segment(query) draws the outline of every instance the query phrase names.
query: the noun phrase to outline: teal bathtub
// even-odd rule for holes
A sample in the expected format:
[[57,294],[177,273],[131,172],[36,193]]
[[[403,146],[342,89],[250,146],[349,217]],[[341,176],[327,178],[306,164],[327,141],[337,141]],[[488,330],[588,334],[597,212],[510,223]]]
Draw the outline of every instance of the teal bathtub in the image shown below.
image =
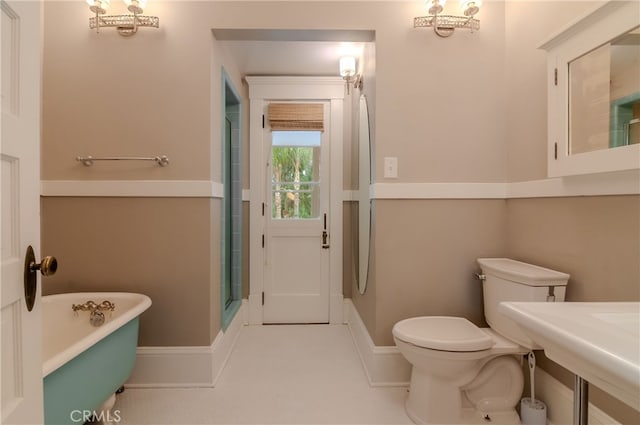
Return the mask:
[[[43,345],[44,409],[45,425],[62,425],[84,423],[88,415],[95,411],[123,385],[132,373],[135,362],[138,335],[139,315],[151,305],[150,299],[144,295],[125,293],[76,293],[47,296],[43,298]],[[116,305],[115,312],[105,314],[107,319],[101,327],[93,327],[89,322],[89,312],[72,312],[72,304],[83,304],[89,300],[99,303],[107,299]],[[117,412],[112,416],[117,419]]]

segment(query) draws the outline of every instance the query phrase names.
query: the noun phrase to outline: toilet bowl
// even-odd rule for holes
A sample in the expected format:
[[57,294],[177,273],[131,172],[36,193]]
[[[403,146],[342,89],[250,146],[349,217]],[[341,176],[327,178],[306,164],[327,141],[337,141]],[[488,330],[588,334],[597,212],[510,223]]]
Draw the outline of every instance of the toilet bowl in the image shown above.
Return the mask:
[[396,324],[393,329],[393,336],[399,350],[413,366],[409,394],[405,405],[407,413],[414,422],[429,424],[470,423],[496,423],[494,417],[500,416],[500,423],[520,423],[514,408],[519,401],[522,393],[524,382],[520,363],[515,356],[527,353],[527,349],[511,342],[488,329],[479,328],[464,318],[454,317],[431,316],[406,319]]
[[412,365],[409,393],[405,405],[407,413],[416,424],[521,424],[515,408],[521,398],[523,388],[522,355],[538,347],[525,337],[513,322],[496,311],[501,301],[529,301],[556,302],[563,301],[569,275],[540,267],[505,258],[477,259],[483,273],[479,277],[483,284],[483,293],[485,316],[491,328],[480,328],[464,318],[445,316],[429,316],[409,318],[396,323],[392,331],[395,342],[400,352]]

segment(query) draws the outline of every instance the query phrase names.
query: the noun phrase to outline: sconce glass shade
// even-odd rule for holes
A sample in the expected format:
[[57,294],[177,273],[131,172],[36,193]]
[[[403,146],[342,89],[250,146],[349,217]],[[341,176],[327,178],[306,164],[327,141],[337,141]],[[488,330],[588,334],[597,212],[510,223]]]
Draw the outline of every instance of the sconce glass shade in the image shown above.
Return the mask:
[[148,16],[142,15],[144,7],[147,5],[147,0],[123,0],[128,9],[133,14],[121,15],[106,15],[106,10],[110,3],[110,0],[86,0],[95,15],[89,19],[89,27],[99,33],[101,28],[110,27],[115,28],[120,35],[125,36],[131,36],[137,33],[139,27],[150,27],[159,28],[159,18],[154,16]]
[[460,4],[463,9],[464,15],[441,15],[446,0],[427,0],[427,7],[429,7],[429,16],[414,17],[414,28],[423,27],[432,27],[436,35],[445,38],[450,36],[454,33],[455,29],[467,29],[473,32],[479,30],[480,26],[480,21],[474,17],[479,11],[483,0],[459,0]]
[[98,14],[104,14],[108,8],[110,4],[110,0],[86,0],[87,4],[88,4],[91,11]]
[[427,8],[430,14],[435,15],[441,13],[443,10],[446,0],[427,0],[426,3]]
[[147,2],[147,0],[123,0],[129,11],[139,14],[143,13],[144,8],[146,8]]
[[464,11],[464,15],[467,16],[473,16],[479,12],[480,7],[482,4],[482,0],[460,0],[460,5]]
[[340,74],[343,78],[348,77],[354,76],[356,72],[356,62],[355,57],[345,56],[340,59]]

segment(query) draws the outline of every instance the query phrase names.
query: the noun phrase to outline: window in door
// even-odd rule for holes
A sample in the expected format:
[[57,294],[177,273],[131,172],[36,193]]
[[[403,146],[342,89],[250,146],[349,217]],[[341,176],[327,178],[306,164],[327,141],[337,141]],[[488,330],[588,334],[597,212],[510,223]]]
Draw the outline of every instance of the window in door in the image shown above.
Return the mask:
[[320,163],[321,138],[322,134],[320,131],[272,131],[271,161],[271,184],[272,220],[292,220],[317,219],[320,215],[320,192],[321,188]]

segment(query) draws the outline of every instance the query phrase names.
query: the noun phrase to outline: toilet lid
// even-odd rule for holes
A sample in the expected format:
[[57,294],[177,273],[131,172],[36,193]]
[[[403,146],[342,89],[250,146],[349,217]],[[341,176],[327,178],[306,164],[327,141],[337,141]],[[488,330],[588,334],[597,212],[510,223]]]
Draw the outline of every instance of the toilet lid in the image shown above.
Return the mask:
[[485,350],[491,348],[494,344],[493,339],[474,324],[464,318],[456,317],[429,316],[412,318],[397,322],[393,329],[393,335],[397,338],[408,343],[425,348],[444,351],[464,352]]

